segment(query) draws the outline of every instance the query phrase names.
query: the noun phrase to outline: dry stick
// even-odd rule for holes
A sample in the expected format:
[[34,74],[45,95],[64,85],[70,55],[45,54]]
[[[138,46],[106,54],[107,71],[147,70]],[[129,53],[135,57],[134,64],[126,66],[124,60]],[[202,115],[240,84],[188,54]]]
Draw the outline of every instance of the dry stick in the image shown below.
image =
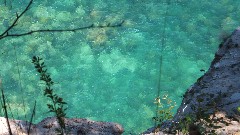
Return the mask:
[[27,134],[29,135],[30,132],[33,119],[34,115],[35,117],[36,104],[36,99],[34,105],[34,106],[31,117],[28,130]]
[[[15,120],[14,116],[13,115],[11,107],[8,100],[6,98],[7,105],[9,109],[11,116],[11,118]],[[18,134],[19,134],[18,127],[16,125],[15,129],[17,133]],[[17,109],[17,115],[19,120],[19,118],[18,111]],[[18,123],[18,124],[22,121],[20,121],[16,123]]]
[[85,29],[93,28],[97,28],[114,27],[118,27],[122,26],[122,25],[124,22],[124,20],[117,24],[113,25],[112,26],[109,22],[107,25],[100,25],[94,26],[96,25],[92,24],[88,26],[78,28],[70,29],[61,29],[57,30],[51,29],[53,30],[49,29],[37,30],[33,30],[28,32],[17,34],[9,34],[9,31],[14,28],[17,24],[18,21],[26,11],[28,11],[33,1],[34,0],[30,0],[30,1],[24,10],[18,15],[18,13],[16,13],[16,17],[12,24],[0,35],[0,40],[7,37],[17,37],[22,36],[29,35],[33,33],[40,32],[70,32],[68,31],[74,32]]
[[108,28],[121,27],[125,21],[123,19],[120,23],[111,25],[110,23],[106,25],[96,25],[92,24],[88,26],[76,28],[70,29],[49,29],[33,30],[28,32],[16,34],[10,34],[7,32],[8,33],[4,35],[0,35],[0,40],[7,37],[18,37],[23,36],[30,35],[34,33],[50,32],[75,32],[86,29],[97,28]]
[[[1,100],[0,100],[2,108],[3,106],[3,101]],[[1,83],[1,79],[0,81]],[[0,87],[1,87],[1,86],[0,85]],[[1,110],[2,110],[2,109],[1,108]],[[3,111],[4,111],[4,110],[3,109]],[[4,126],[5,126],[5,125],[4,124]]]
[[9,135],[12,135],[11,127],[10,126],[8,116],[6,104],[4,93],[3,88],[1,86],[1,79],[0,81],[0,87],[2,95],[3,105],[3,107],[4,111],[7,124],[9,133]]
[[[14,116],[13,115],[11,107],[9,103],[8,99],[6,99],[6,102],[9,109],[8,109],[10,112],[11,118],[15,120]],[[17,132],[18,134],[18,128],[16,126],[15,129]],[[18,116],[18,111],[17,114]]]
[[7,37],[8,33],[12,28],[16,26],[17,22],[26,11],[29,10],[30,6],[31,5],[33,0],[30,0],[30,1],[27,6],[22,13],[21,12],[19,16],[17,12],[16,15],[16,17],[13,23],[0,35],[0,39],[5,38],[3,37]]

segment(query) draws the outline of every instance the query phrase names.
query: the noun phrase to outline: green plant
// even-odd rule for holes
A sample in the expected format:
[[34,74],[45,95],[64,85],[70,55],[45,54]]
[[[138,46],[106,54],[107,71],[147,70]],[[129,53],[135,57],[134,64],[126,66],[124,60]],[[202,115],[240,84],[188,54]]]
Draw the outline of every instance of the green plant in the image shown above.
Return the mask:
[[179,129],[176,131],[181,132],[185,135],[185,134],[189,134],[189,125],[193,124],[193,122],[194,120],[192,115],[188,115],[180,121],[178,127]]
[[52,87],[54,84],[54,83],[51,78],[49,73],[47,73],[47,71],[46,67],[42,61],[42,58],[36,57],[38,56],[33,56],[32,61],[33,65],[34,64],[37,71],[40,75],[40,80],[45,82],[46,88],[45,86],[44,92],[44,96],[45,96],[51,99],[52,103],[53,104],[47,104],[49,111],[55,113],[57,119],[60,126],[60,129],[57,130],[61,133],[59,134],[63,135],[65,133],[66,129],[65,125],[64,118],[66,115],[65,110],[66,112],[66,108],[63,106],[67,103],[62,100],[64,99],[58,96],[58,95],[53,93],[53,91]]
[[173,110],[176,105],[176,103],[173,103],[171,99],[167,96],[169,95],[163,95],[163,97],[160,97],[156,98],[154,103],[156,104],[157,108],[157,110],[156,117],[153,117],[153,119],[157,124],[158,127],[160,127],[160,126],[164,121],[169,120],[173,118]]

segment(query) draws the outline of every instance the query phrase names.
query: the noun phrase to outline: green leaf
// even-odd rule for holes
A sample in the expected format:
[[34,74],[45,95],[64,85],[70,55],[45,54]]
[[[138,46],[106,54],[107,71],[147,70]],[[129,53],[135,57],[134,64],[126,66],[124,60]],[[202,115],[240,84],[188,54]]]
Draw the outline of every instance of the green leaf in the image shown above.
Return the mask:
[[54,83],[51,78],[49,73],[47,73],[47,69],[45,69],[45,63],[40,61],[43,59],[37,56],[33,56],[32,59],[32,63],[34,64],[36,71],[40,73],[40,80],[45,82],[46,87],[45,87],[44,91],[44,95],[52,100],[52,104],[47,104],[49,111],[55,113],[56,116],[58,120],[60,127],[60,129],[62,135],[65,128],[65,124],[63,119],[61,118],[66,116],[65,110],[66,111],[67,108],[64,108],[63,104],[67,104],[67,103],[63,101],[63,99],[56,94],[53,94],[53,91],[52,86]]
[[59,102],[62,104],[68,104],[65,102]]

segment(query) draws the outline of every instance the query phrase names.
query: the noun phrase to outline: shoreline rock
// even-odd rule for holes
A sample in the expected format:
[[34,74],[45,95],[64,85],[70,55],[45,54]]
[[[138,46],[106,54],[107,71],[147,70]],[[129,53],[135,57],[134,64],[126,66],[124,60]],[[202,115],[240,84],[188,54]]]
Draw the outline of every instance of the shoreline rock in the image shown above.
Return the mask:
[[[124,131],[123,127],[120,125],[116,123],[110,122],[101,122],[93,121],[88,119],[70,118],[64,118],[66,126],[67,132],[67,134],[72,135],[121,135]],[[60,127],[59,126],[56,117],[47,117],[37,124],[32,124],[30,132],[30,134],[45,135],[55,135],[56,133],[56,129]],[[30,123],[26,121],[20,120],[13,120],[9,119],[10,124],[11,128],[13,134],[18,135],[27,135],[28,128]],[[7,125],[6,120],[4,117],[0,117],[0,134],[3,135],[8,135],[8,129]]]
[[[223,134],[221,135],[230,134],[240,134],[240,113],[238,109],[240,106],[240,27],[239,27],[222,43],[220,45],[218,50],[215,54],[215,57],[212,62],[209,69],[204,75],[197,79],[196,83],[193,84],[185,93],[181,104],[172,120],[164,122],[158,130],[157,134],[174,134],[173,130],[183,121],[190,115],[192,116],[196,116],[202,113],[207,114],[213,119],[222,119],[224,122],[219,122],[214,125],[220,126],[216,131],[217,134]],[[152,128],[142,134],[153,134],[156,130],[156,128]]]

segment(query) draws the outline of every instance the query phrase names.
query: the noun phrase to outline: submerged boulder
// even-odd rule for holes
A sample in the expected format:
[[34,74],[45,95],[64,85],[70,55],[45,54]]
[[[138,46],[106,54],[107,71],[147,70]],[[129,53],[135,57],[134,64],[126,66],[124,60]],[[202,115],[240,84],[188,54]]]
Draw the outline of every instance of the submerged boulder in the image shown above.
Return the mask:
[[198,121],[195,121],[194,125],[202,123],[202,128],[206,128],[204,129],[211,132],[214,128],[214,132],[218,134],[233,134],[240,133],[240,26],[227,38],[226,38],[224,42],[220,44],[218,51],[217,51],[208,71],[206,71],[204,75],[197,79],[196,83],[193,84],[185,93],[181,104],[172,120],[164,122],[159,128],[151,128],[151,130],[146,131],[145,134],[156,132],[158,129],[158,134],[169,133],[176,134],[176,130],[181,131],[179,127],[183,127],[188,130],[188,133],[191,134],[191,125],[187,122],[187,118],[198,118]]
[[[123,127],[120,125],[116,123],[110,122],[100,122],[94,121],[87,119],[81,119],[75,118],[67,119],[69,118],[64,118],[66,127],[66,130],[67,134],[76,135],[121,135],[124,131]],[[31,127],[30,134],[43,135],[53,135],[57,134],[57,131],[56,131],[59,127],[56,117],[48,117],[43,120],[37,124],[31,124]],[[12,132],[15,135],[27,135],[30,123],[25,121],[19,120],[9,120]],[[0,117],[0,134],[3,135],[7,135],[9,134],[7,125],[6,120],[4,117]]]

